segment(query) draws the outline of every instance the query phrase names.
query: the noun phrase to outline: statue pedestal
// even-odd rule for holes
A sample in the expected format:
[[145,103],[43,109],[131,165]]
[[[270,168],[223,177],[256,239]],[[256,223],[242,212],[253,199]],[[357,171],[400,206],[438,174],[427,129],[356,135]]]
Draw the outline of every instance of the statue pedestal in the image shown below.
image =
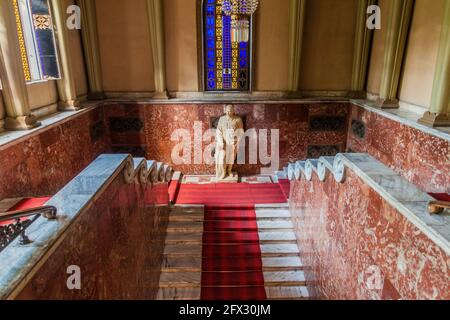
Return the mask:
[[239,182],[239,178],[238,174],[233,174],[233,176],[228,176],[224,179],[219,179],[215,177],[212,180],[213,183],[237,183]]

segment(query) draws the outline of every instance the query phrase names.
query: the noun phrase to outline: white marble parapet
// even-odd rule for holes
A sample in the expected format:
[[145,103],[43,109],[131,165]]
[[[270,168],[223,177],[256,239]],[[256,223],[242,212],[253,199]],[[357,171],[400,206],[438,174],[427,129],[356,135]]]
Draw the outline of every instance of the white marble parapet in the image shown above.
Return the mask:
[[101,192],[121,174],[130,177],[140,177],[140,171],[147,167],[145,160],[133,160],[131,156],[126,154],[106,154],[100,156],[48,201],[45,205],[57,207],[57,219],[49,220],[39,217],[26,230],[26,234],[32,242],[28,245],[20,245],[17,238],[0,253],[0,299],[5,299],[14,294],[14,290],[33,273],[34,268],[46,255],[59,240],[67,229],[84,210],[99,196]]
[[333,175],[337,183],[345,183],[346,170],[350,170],[358,176],[363,182],[371,187],[375,191],[388,203],[402,214],[407,219],[447,253],[450,254],[450,215],[445,213],[441,215],[430,215],[428,211],[428,203],[434,199],[394,171],[371,156],[367,154],[361,154],[351,153],[349,154],[339,154],[335,157],[323,157],[318,160],[298,161],[295,166],[299,168],[300,175],[304,176],[310,182],[309,175],[315,172],[321,181],[325,181],[329,175]]
[[351,103],[360,107],[389,119],[405,125],[416,129],[425,133],[450,142],[450,128],[441,127],[437,128],[432,128],[421,124],[417,121],[423,116],[423,113],[420,113],[403,108],[393,109],[380,109],[375,107],[374,102],[367,100],[350,100]]

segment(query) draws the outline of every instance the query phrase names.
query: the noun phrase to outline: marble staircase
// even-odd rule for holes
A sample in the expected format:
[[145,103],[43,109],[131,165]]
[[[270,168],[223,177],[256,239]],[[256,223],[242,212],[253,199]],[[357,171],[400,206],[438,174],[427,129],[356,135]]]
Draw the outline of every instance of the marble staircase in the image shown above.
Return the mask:
[[[201,296],[202,276],[202,257],[203,235],[204,216],[204,206],[174,206],[171,211],[165,244],[164,256],[159,286],[158,300],[200,300]],[[279,299],[288,300],[308,299],[309,295],[306,286],[302,263],[299,256],[299,250],[294,232],[289,209],[287,204],[257,207],[256,212],[264,280],[266,295],[268,299],[273,300]],[[239,272],[250,272],[254,270],[239,270]],[[231,246],[238,246],[240,244],[226,243]]]

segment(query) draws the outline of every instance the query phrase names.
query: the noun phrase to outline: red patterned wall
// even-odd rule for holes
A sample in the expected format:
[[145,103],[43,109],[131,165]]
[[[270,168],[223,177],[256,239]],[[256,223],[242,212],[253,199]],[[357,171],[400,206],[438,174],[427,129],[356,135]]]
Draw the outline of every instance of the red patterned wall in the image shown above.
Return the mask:
[[25,196],[41,196],[54,194],[95,159],[98,155],[109,151],[109,144],[104,125],[102,108],[94,108],[63,123],[44,129],[17,143],[10,144],[0,147],[0,199]]
[[389,119],[360,107],[352,104],[351,120],[358,120],[363,122],[365,126],[365,134],[364,138],[359,138],[352,133],[352,126],[350,126],[348,138],[348,148],[356,152],[368,153],[390,167],[412,183],[418,186],[426,192],[443,193],[450,193],[450,143],[444,140],[425,133],[416,129]]
[[[151,187],[145,189],[138,183],[126,184],[121,173],[75,221],[65,233],[64,239],[52,253],[26,285],[16,299],[29,300],[66,300],[70,299],[95,300],[121,300],[125,299],[148,300],[155,299],[157,295],[166,229],[168,222],[168,208],[155,205],[147,201],[154,198]],[[72,265],[80,266],[81,276],[81,290],[69,290],[66,285],[68,277],[67,267]],[[167,184],[165,192],[167,195]]]
[[291,189],[291,209],[304,265],[308,266],[305,271],[312,296],[327,299],[450,299],[449,280],[448,255],[410,222],[402,214],[392,207],[350,170],[347,170],[345,183],[339,184],[331,177],[321,183],[315,174],[311,183],[305,180],[293,182]]
[[[322,151],[340,152],[345,150],[349,105],[345,103],[318,103],[316,104],[236,104],[236,110],[238,115],[244,118],[245,129],[280,129],[280,163],[282,167],[290,162],[308,158],[308,148],[311,156],[320,156]],[[109,125],[113,150],[120,152],[130,152],[168,163],[172,163],[171,155],[173,147],[179,142],[171,142],[171,136],[175,129],[186,129],[192,134],[192,147],[194,147],[194,131],[193,126],[195,121],[201,121],[203,130],[211,129],[211,120],[223,115],[223,104],[150,104],[146,105],[130,104],[112,104],[105,106],[105,113],[106,121]],[[214,167],[203,164],[176,164],[175,169],[187,174],[205,174],[214,172]],[[240,165],[238,171],[241,175],[260,173],[261,164],[255,165]],[[123,125],[117,125],[117,119],[125,119]],[[203,145],[203,151],[207,145]]]

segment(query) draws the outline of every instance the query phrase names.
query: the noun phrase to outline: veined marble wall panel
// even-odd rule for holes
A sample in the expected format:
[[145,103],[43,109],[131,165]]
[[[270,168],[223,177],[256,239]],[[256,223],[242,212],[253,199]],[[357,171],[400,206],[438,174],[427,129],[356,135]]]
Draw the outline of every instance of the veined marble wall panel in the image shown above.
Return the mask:
[[109,151],[109,145],[103,121],[102,107],[98,107],[73,117],[67,121],[41,130],[21,140],[0,147],[0,199],[15,197],[38,196],[53,195],[100,154]]
[[[92,300],[155,299],[158,289],[160,271],[166,230],[168,222],[168,207],[154,206],[155,202],[148,202],[153,191],[151,186],[144,187],[138,183],[126,184],[123,174],[119,174],[109,186],[101,192],[96,200],[90,203],[87,208],[67,230],[64,239],[20,293],[16,299],[37,300],[65,300],[72,299]],[[78,265],[81,269],[81,290],[69,290],[66,285],[68,265]]]
[[302,262],[306,266],[305,273],[311,296],[327,299],[381,299],[385,300],[410,299],[450,299],[449,280],[448,255],[425,234],[386,201],[375,191],[361,180],[353,171],[347,169],[345,183],[337,183],[331,176],[323,182],[314,174],[311,182],[304,179],[292,182],[290,204],[302,258]]
[[352,131],[352,126],[350,126],[348,141],[348,148],[352,151],[357,152],[368,153],[394,170],[412,183],[416,185],[426,192],[437,193],[450,193],[450,142],[430,135],[416,129],[384,117],[378,114],[369,111],[356,105],[352,105],[351,117],[350,121],[357,120],[364,124],[365,128],[365,133],[363,138],[356,136]]
[[[112,148],[116,152],[131,152],[138,156],[146,155],[147,159],[155,159],[173,165],[174,169],[185,174],[210,174],[215,172],[214,165],[200,164],[194,162],[195,150],[204,152],[209,144],[208,142],[194,144],[194,123],[199,122],[199,128],[203,133],[210,128],[213,122],[223,114],[223,104],[117,104],[105,105],[105,121],[109,126]],[[293,161],[307,158],[308,148],[312,146],[321,147],[335,146],[337,148],[326,148],[322,150],[345,150],[349,104],[345,103],[289,104],[265,104],[235,104],[238,116],[243,117],[245,129],[268,129],[270,134],[270,129],[279,129],[280,141],[280,163],[282,167]],[[181,141],[171,141],[171,136],[177,128],[187,130],[191,137],[191,164],[174,164],[172,160],[172,150]],[[247,164],[238,166],[237,171],[242,175],[259,173],[262,166],[260,162],[254,165],[249,165],[247,149]],[[330,125],[320,128],[312,129],[311,124],[316,117],[325,116],[330,118]],[[337,121],[338,127],[332,124]]]

